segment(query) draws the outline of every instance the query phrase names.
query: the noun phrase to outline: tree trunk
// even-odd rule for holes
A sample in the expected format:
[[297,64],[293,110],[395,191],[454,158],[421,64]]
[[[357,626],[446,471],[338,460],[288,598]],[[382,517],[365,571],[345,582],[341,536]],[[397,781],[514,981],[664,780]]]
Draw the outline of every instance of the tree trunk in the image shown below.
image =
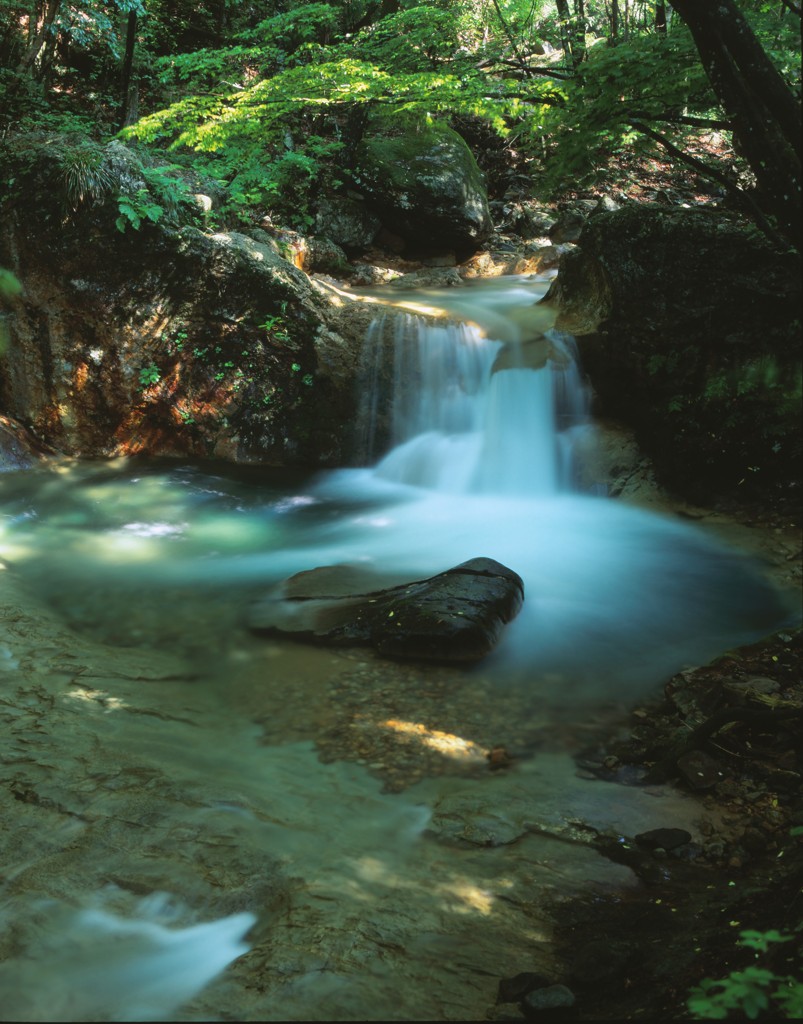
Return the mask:
[[[28,40],[25,52],[16,70],[29,72],[38,60],[51,32],[60,4],[60,0],[47,0],[45,4],[35,3],[29,17]],[[40,69],[43,75],[45,70]]]
[[559,21],[559,28],[561,43],[564,52],[564,56],[567,63],[573,63],[573,59],[571,29],[571,16],[569,8],[568,0],[556,0],[556,5]]
[[586,29],[585,0],[575,0],[574,4],[575,8],[573,28],[573,60],[576,68],[586,58],[586,46],[585,33]]
[[690,29],[711,85],[718,99],[732,120],[734,139],[754,173],[758,187],[758,202],[768,214],[776,219],[779,232],[800,250],[802,239],[801,165],[803,135],[800,105],[767,55],[733,0],[673,0],[673,8]]
[[134,108],[135,104],[136,88],[132,88],[132,73],[136,39],[137,24],[138,18],[136,12],[132,10],[128,13],[127,24],[126,42],[121,74],[121,99],[119,115],[119,127],[122,128],[134,122],[135,118]]
[[666,4],[663,2],[656,2],[655,7],[655,29],[657,33],[666,34],[667,28],[667,19]]
[[556,0],[556,5],[559,17],[561,41],[567,61],[576,69],[586,56],[585,35],[585,17],[584,0],[574,0],[574,14],[570,10],[568,0]]
[[610,13],[610,38],[618,41],[620,16],[618,0],[611,0]]

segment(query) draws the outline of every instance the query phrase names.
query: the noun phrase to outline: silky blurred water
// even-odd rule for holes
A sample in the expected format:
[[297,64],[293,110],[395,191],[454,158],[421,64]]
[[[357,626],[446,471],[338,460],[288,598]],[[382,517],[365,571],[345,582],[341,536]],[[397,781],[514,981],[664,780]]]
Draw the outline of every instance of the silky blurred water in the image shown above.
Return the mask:
[[[249,605],[281,578],[318,566],[345,563],[376,571],[377,578],[420,579],[477,556],[496,558],[523,576],[526,603],[494,654],[475,670],[501,709],[524,693],[548,729],[551,713],[580,720],[597,708],[651,692],[673,672],[765,635],[795,617],[758,562],[688,524],[577,490],[573,436],[589,429],[586,391],[569,342],[549,335],[530,307],[544,287],[517,280],[446,296],[431,292],[422,297],[470,319],[469,327],[428,329],[411,316],[396,334],[396,396],[367,394],[369,433],[388,420],[390,451],[376,450],[375,465],[314,474],[163,461],[69,462],[0,477],[0,557],[16,581],[59,623],[95,646],[74,649],[55,624],[39,636],[15,629],[12,611],[0,650],[0,681],[12,744],[4,771],[24,827],[11,837],[0,910],[9,960],[0,970],[0,991],[17,1019],[184,1019],[182,1006],[252,946],[236,985],[192,1013],[253,1019],[430,1019],[441,992],[438,1019],[466,1019],[506,967],[478,951],[469,982],[450,985],[478,924],[510,962],[519,942],[546,943],[548,935],[526,915],[505,932],[504,887],[532,895],[534,862],[569,888],[591,878],[626,885],[627,871],[595,861],[589,851],[538,844],[527,822],[594,820],[594,826],[636,830],[677,820],[649,794],[616,795],[574,778],[568,755],[546,755],[507,777],[428,779],[404,796],[382,794],[366,765],[320,764],[315,754],[321,686],[344,667],[323,653],[250,637],[245,626]],[[460,822],[463,801],[467,816],[525,837],[511,851],[457,851],[425,841],[431,821]],[[268,912],[283,870],[296,881]],[[376,352],[364,362],[377,386],[382,378]]]

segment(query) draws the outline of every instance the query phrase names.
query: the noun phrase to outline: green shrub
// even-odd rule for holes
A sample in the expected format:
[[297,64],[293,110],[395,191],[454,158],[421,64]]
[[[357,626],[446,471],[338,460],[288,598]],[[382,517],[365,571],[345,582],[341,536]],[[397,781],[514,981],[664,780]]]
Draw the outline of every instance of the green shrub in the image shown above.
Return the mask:
[[[803,1015],[803,981],[789,975],[780,975],[766,967],[756,964],[730,973],[727,977],[719,979],[705,978],[690,992],[687,1005],[693,1019],[725,1020],[733,1012],[744,1014],[750,1020],[754,1020],[767,1010],[778,1019],[801,1019]],[[755,950],[756,955],[767,953],[772,945],[793,941],[795,936],[781,933],[776,930],[761,932],[746,930],[740,933],[739,946]]]

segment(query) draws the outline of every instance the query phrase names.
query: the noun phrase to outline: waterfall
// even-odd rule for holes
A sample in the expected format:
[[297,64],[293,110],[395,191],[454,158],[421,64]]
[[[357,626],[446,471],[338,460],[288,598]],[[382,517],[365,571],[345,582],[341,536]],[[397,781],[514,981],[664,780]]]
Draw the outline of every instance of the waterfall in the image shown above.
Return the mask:
[[[573,341],[550,331],[524,340],[518,335],[499,341],[472,323],[433,323],[419,316],[407,314],[375,319],[367,333],[362,360],[361,452],[372,462],[381,446],[383,406],[390,449],[376,465],[375,474],[382,479],[443,493],[547,496],[577,488],[575,442],[580,432],[589,430],[588,393],[580,375]],[[383,364],[392,364],[392,373],[383,372]]]

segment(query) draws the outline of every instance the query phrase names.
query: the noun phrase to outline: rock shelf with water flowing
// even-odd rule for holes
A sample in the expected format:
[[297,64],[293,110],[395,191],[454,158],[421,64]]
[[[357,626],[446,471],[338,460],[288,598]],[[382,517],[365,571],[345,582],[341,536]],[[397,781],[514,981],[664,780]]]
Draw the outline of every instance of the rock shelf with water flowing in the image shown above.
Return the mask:
[[[361,443],[374,450],[362,467],[305,476],[173,463],[72,463],[2,475],[0,534],[0,717],[5,739],[0,771],[3,876],[0,886],[0,1007],[15,1019],[411,1020],[486,1019],[502,977],[559,971],[545,906],[552,898],[637,885],[630,869],[603,859],[588,843],[593,834],[631,835],[678,827],[700,842],[700,804],[670,790],[607,786],[581,778],[560,740],[565,723],[656,688],[670,673],[776,629],[790,613],[755,562],[680,520],[648,513],[583,489],[582,458],[593,426],[570,340],[550,333],[542,283],[515,278],[439,293],[392,295],[406,306],[395,326],[376,324],[366,346]],[[273,585],[319,567],[345,565],[387,587],[435,576],[478,556],[509,566],[523,581],[526,601],[493,652],[471,669],[391,663],[369,652],[323,650],[250,634],[248,608]],[[443,309],[460,323],[415,319],[421,306]],[[488,771],[498,744],[517,754],[502,771]]]

